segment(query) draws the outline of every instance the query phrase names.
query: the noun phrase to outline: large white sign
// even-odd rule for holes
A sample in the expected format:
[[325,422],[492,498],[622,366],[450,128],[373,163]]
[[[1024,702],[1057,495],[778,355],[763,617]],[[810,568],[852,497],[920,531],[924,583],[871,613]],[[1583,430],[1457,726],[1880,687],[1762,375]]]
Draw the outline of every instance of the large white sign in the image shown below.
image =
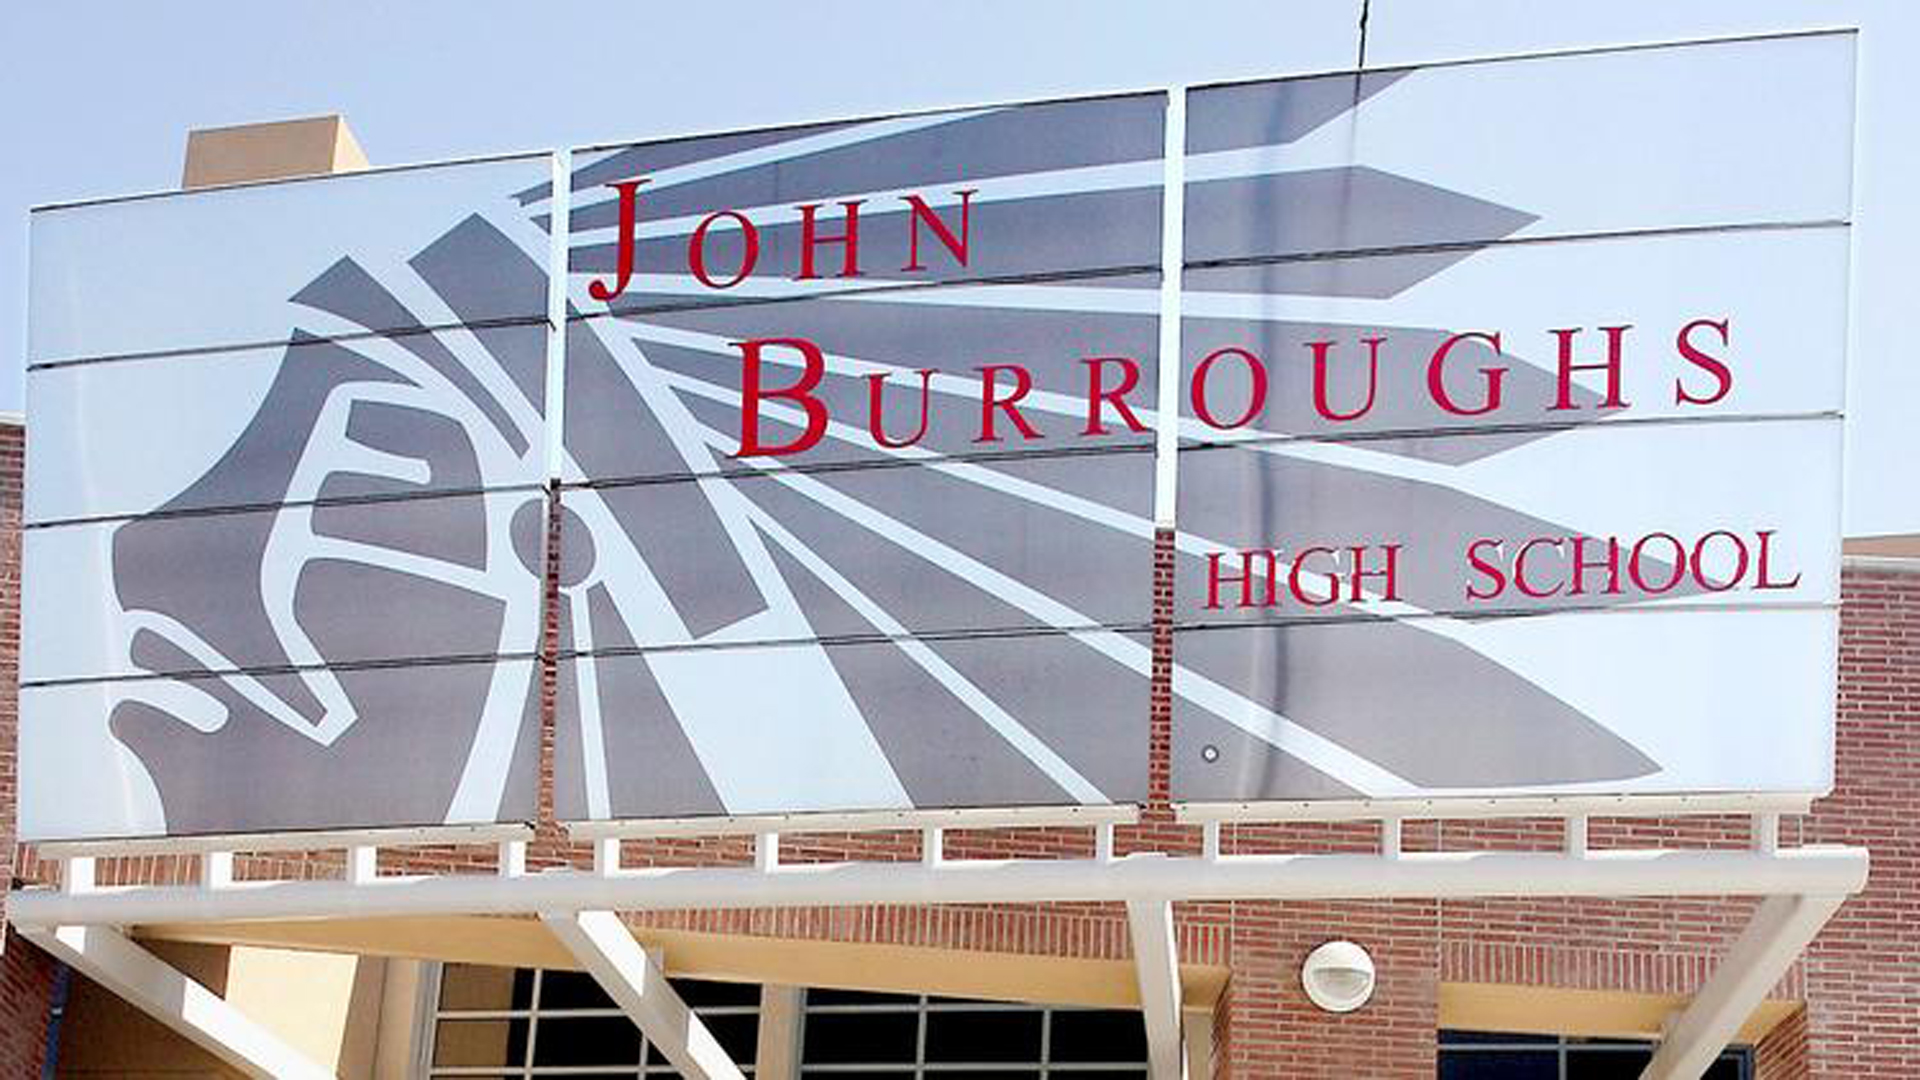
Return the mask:
[[[948,111],[48,208],[33,217],[20,828],[28,839],[523,820],[538,804],[542,715],[554,722],[553,801],[562,820],[1143,802],[1163,769],[1176,801],[1571,793],[1822,792],[1830,785],[1853,46],[1850,34],[1817,34],[1246,83],[1163,93]],[[1172,756],[1150,757],[1156,695],[1171,703]]]

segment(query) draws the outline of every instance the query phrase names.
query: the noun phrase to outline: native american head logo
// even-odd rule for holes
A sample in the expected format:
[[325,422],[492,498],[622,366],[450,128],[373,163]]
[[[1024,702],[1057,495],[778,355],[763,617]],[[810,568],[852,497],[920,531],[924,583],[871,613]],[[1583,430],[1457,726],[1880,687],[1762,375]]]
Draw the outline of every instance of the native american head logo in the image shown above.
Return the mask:
[[[1211,628],[1187,588],[1216,552],[1330,536],[1382,538],[1404,521],[1464,541],[1473,529],[1570,531],[1452,484],[1451,471],[1555,433],[1499,426],[1421,438],[1404,390],[1425,375],[1346,350],[1323,391],[1343,407],[1379,398],[1367,441],[1316,443],[1301,397],[1277,398],[1240,439],[1216,440],[1192,413],[1156,414],[1163,99],[1148,95],[809,127],[576,153],[569,242],[571,290],[612,271],[616,179],[649,177],[634,288],[611,307],[576,303],[564,324],[469,321],[504,289],[545,294],[543,257],[502,223],[553,228],[551,190],[506,191],[400,266],[341,257],[290,298],[290,335],[270,390],[231,449],[175,498],[112,533],[112,571],[129,661],[157,678],[127,682],[110,724],[158,785],[170,831],[530,818],[535,802],[543,624],[558,623],[556,802],[561,818],[713,815],[775,810],[1085,804],[1144,800],[1153,655],[1155,439],[1119,425],[1107,440],[978,445],[980,365],[1017,359],[1033,373],[1026,414],[1060,433],[1082,425],[1089,355],[1139,360],[1138,414],[1180,426],[1173,780],[1176,798],[1284,798],[1552,788],[1646,775],[1656,763],[1583,712],[1418,615],[1449,609],[1458,580],[1409,572],[1398,603],[1342,603],[1313,619]],[[1527,224],[1528,213],[1361,165],[1293,168],[1281,150],[1328,133],[1399,77],[1261,84],[1192,107],[1187,162],[1185,366],[1225,345],[1310,357],[1313,342],[1383,336],[1428,352],[1449,328],[1301,316],[1303,300],[1392,299]],[[930,287],[875,274],[803,289],[791,280],[796,223],[764,217],[760,271],[720,296],[676,277],[691,231],[712,211],[867,198],[862,243],[883,251],[912,225],[892,196],[968,189],[975,257]],[[778,333],[818,341],[827,355],[818,393],[842,417],[865,410],[877,374],[890,392],[886,429],[925,432],[913,447],[882,446],[860,423],[833,422],[805,461],[740,458],[741,339]],[[564,400],[548,400],[549,335],[565,340]],[[1508,393],[1546,392],[1540,368],[1516,363]],[[557,610],[544,587],[551,523],[557,523]],[[790,438],[804,419],[770,406],[757,419]],[[1366,258],[1261,258],[1281,251],[1376,250]],[[559,487],[547,490],[548,425],[559,423]],[[1367,672],[1332,692],[1328,671]],[[1438,752],[1467,741],[1489,753]]]

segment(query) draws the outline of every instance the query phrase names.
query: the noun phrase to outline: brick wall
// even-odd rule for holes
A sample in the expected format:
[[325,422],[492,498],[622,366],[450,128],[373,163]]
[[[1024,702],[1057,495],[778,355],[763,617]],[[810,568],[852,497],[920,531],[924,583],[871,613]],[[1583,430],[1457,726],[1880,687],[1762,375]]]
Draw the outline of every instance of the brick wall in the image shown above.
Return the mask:
[[1920,862],[1920,639],[1920,574],[1855,571],[1846,575],[1842,627],[1836,791],[1806,823],[1807,841],[1862,844],[1872,849],[1873,867],[1867,891],[1849,902],[1808,952],[1807,1058],[1812,1076],[1855,1079],[1920,1077]]
[[[18,710],[18,689],[20,561],[24,427],[0,421],[0,841],[0,874],[10,881],[16,868],[14,846],[17,784],[15,744]],[[0,896],[0,923],[4,920],[4,898]]]
[[[1438,988],[1442,980],[1681,993],[1695,990],[1753,908],[1753,901],[1515,901],[1176,904],[1181,958],[1230,968],[1230,984],[1214,1019],[1220,1075],[1236,1077],[1433,1077]],[[1783,841],[1864,843],[1874,849],[1874,873],[1867,893],[1850,903],[1780,988],[1807,1003],[1758,1049],[1762,1079],[1920,1077],[1920,883],[1913,812],[1920,801],[1920,575],[1850,569],[1844,587],[1837,793],[1808,818],[1783,823]],[[655,913],[636,917],[635,923],[741,934],[1119,959],[1128,956],[1125,912],[1118,905],[1078,904]],[[21,431],[0,426],[0,859],[28,880],[52,881],[55,869],[12,845]],[[9,939],[0,960],[0,1076],[36,1076],[56,966],[31,946]],[[1336,935],[1353,938],[1374,953],[1380,980],[1375,1000],[1358,1013],[1334,1017],[1311,1006],[1298,984],[1299,965],[1309,949]],[[1403,842],[1409,850],[1554,849],[1562,842],[1559,822],[1409,823]],[[1198,851],[1199,830],[1173,824],[1166,806],[1167,706],[1160,693],[1152,703],[1153,796],[1140,825],[1120,831],[1117,850]],[[1738,847],[1749,842],[1743,819],[1594,821],[1590,839],[1595,847],[1659,844]],[[1378,830],[1362,825],[1229,826],[1222,834],[1226,851],[1373,851]],[[1086,829],[956,831],[946,841],[952,856],[1087,856],[1094,842]],[[918,859],[917,832],[784,836],[785,860]],[[751,864],[749,838],[628,842],[624,858],[634,865]],[[382,854],[387,871],[490,872],[494,851],[451,847]],[[198,867],[185,857],[108,860],[98,870],[103,883],[192,881]],[[342,872],[337,854],[238,858],[237,877],[335,877]],[[589,865],[589,852],[545,819],[529,859],[532,866]],[[1163,535],[1157,558],[1156,601],[1168,608],[1171,548]],[[1163,626],[1156,636],[1156,665],[1165,668],[1171,641]],[[550,760],[543,770],[543,816],[550,816]]]
[[[15,872],[15,830],[17,694],[19,615],[21,481],[23,476],[24,428],[0,421],[0,880],[13,881]],[[5,929],[4,908],[0,906],[0,1075],[11,1077],[39,1077],[44,1051],[48,1014],[52,1003],[59,964]]]

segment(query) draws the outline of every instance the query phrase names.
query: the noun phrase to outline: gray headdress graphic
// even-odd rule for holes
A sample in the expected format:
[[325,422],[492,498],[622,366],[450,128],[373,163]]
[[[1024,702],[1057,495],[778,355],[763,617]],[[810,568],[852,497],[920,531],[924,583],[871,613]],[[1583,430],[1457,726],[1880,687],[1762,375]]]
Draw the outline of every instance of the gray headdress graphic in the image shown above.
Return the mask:
[[[1145,799],[1153,595],[1153,436],[1123,426],[1082,439],[1088,356],[1137,359],[1145,413],[1155,398],[1162,97],[1145,95],[653,143],[575,156],[569,273],[602,277],[614,260],[612,180],[649,175],[634,287],[608,309],[569,311],[559,512],[557,811],[562,818],[717,815],[786,809],[1082,804]],[[296,331],[254,420],[194,485],[113,535],[114,580],[136,667],[218,698],[228,718],[210,731],[167,709],[165,695],[128,696],[111,727],[153,775],[172,831],[524,818],[533,815],[549,494],[535,486],[548,418],[545,323],[435,327],[353,258],[342,258],[291,299],[296,307],[368,329],[364,339]],[[1303,619],[1222,619],[1193,600],[1209,551],[1385,536],[1412,516],[1448,544],[1476,529],[1578,534],[1424,477],[1275,451],[1321,433],[1298,396],[1274,396],[1246,439],[1216,439],[1190,415],[1160,418],[1181,425],[1174,778],[1176,799],[1269,798],[1574,784],[1644,775],[1657,765],[1591,717],[1462,643],[1376,604],[1338,604]],[[1187,187],[1187,294],[1392,297],[1532,221],[1524,212],[1365,167],[1264,172],[1255,155]],[[682,288],[688,231],[707,212],[859,198],[872,276],[792,288],[798,225],[768,219],[756,272],[727,295]],[[816,394],[835,418],[818,447],[793,461],[733,457],[741,422],[739,340],[776,335],[817,340],[829,358]],[[1254,85],[1194,103],[1187,151],[1219,160],[1300,139],[1392,87],[1393,76]],[[1383,402],[1356,431],[1372,456],[1450,467],[1548,436],[1464,417],[1448,435],[1420,435],[1395,386],[1424,375],[1346,350],[1327,390],[1334,400]],[[407,267],[457,318],[495,310],[500,291],[545,293],[543,267],[479,213],[455,224]],[[1380,333],[1430,348],[1448,329],[1221,316],[1190,306],[1181,351],[1191,360],[1228,344],[1282,358]],[[888,274],[913,222],[895,191],[944,192],[977,180],[1003,185],[972,208],[974,258],[909,282]],[[1027,411],[1054,437],[1003,446],[979,444],[980,366],[1008,359],[1032,369]],[[1448,612],[1459,582],[1413,568],[1400,585],[1408,612]],[[906,449],[875,445],[861,420],[880,376],[886,431],[914,432],[928,369],[924,438]],[[522,212],[549,228],[550,190],[507,191],[489,213]],[[1321,693],[1295,672],[1367,670],[1346,694]],[[759,414],[770,438],[794,438],[803,419],[774,403]],[[1516,362],[1510,394],[1550,395],[1550,376]],[[1349,260],[1285,258],[1318,249],[1380,251]],[[221,776],[300,777],[292,784],[231,784]],[[1464,740],[1493,752],[1437,753]],[[214,517],[209,505],[260,507]]]

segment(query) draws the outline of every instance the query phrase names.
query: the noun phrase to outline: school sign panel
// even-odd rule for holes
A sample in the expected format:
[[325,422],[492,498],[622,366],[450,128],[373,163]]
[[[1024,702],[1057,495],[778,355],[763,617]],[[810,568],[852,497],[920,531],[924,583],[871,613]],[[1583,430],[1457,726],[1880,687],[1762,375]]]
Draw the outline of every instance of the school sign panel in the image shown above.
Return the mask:
[[551,695],[554,803],[562,821],[682,818],[785,812],[1129,804],[1148,797],[1151,698],[1172,703],[1171,796],[1177,802],[1572,794],[1823,793],[1831,785],[1854,46],[1851,34],[1816,34],[1345,74],[843,122],[47,208],[33,216],[21,741],[23,838],[49,839],[519,821],[535,816],[542,718]]

